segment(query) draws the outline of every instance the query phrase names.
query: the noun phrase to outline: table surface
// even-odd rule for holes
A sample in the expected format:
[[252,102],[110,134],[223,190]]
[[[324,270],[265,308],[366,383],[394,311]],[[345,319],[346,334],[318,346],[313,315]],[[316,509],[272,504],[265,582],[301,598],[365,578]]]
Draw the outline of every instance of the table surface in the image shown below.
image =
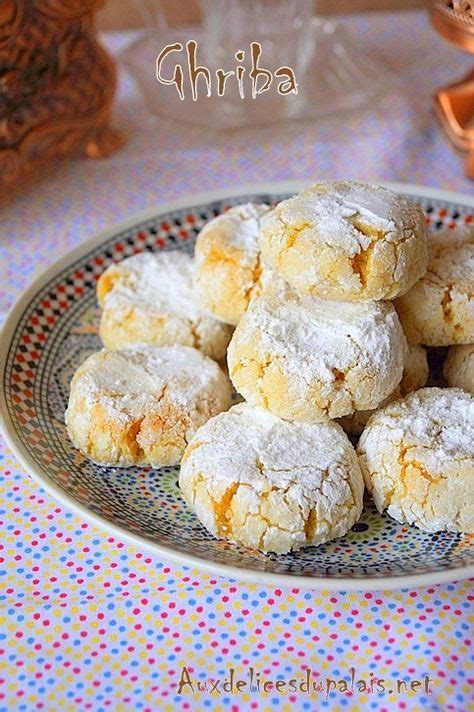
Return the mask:
[[[256,709],[447,710],[466,711],[470,705],[472,662],[470,633],[472,581],[385,593],[336,593],[278,589],[217,578],[162,561],[91,526],[53,501],[31,480],[2,443],[0,454],[0,655],[0,710],[99,710]],[[216,136],[149,118],[132,80],[122,73],[115,113],[117,122],[129,134],[126,148],[105,161],[66,162],[51,167],[30,191],[16,196],[2,212],[0,306],[2,317],[18,294],[40,270],[76,244],[131,213],[183,195],[252,182],[314,177],[405,181],[473,193],[473,185],[463,177],[462,160],[440,136],[429,105],[433,90],[469,69],[469,59],[436,38],[422,13],[350,17],[345,22],[364,38],[364,49],[403,77],[404,91],[394,90],[364,112],[305,124]],[[307,668],[324,691],[289,693],[199,692],[193,697],[189,684],[180,697],[176,693],[184,665],[193,680],[220,679],[222,684],[231,667],[244,680],[251,666],[266,680],[303,678]],[[356,681],[384,677],[387,689],[396,687],[396,680],[432,680],[429,692],[372,693],[331,691],[326,698],[326,680],[349,679],[352,666]],[[130,37],[107,35],[105,41],[115,54]],[[346,132],[343,146],[339,138],[342,127]]]

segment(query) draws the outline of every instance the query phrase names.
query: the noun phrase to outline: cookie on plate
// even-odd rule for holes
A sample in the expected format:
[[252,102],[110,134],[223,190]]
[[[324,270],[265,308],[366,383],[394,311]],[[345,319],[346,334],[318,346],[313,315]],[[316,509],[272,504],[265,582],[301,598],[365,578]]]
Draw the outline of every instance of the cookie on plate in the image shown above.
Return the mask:
[[179,251],[153,253],[145,252],[133,256],[110,266],[100,277],[97,288],[98,299],[102,309],[99,333],[103,343],[108,349],[121,349],[135,343],[148,343],[158,345],[183,345],[198,348],[206,355],[217,360],[223,359],[232,331],[231,327],[218,321],[201,306],[193,283],[194,269],[192,257]]
[[212,419],[199,429],[185,451],[179,477],[179,484],[185,500],[193,508],[202,524],[215,536],[265,552],[283,553],[306,546],[316,545],[344,535],[360,517],[364,490],[363,480],[355,451],[341,427],[330,421],[321,424],[299,423],[284,421],[263,410],[241,403]]
[[458,344],[466,344],[474,342],[474,229],[448,229],[429,237],[429,259],[427,272],[413,287],[408,293],[396,300],[395,305],[409,343],[421,343],[428,346],[446,346]]
[[102,350],[89,356],[77,370],[71,382],[69,402],[65,417],[68,433],[73,444],[94,462],[114,466],[145,465],[158,466],[178,464],[184,450],[196,430],[208,419],[230,406],[230,383],[215,362],[194,348],[181,346],[161,347],[146,345],[136,345],[120,351]]
[[202,304],[218,319],[229,324],[236,325],[245,311],[252,295],[258,290],[262,269],[258,240],[261,218],[270,208],[266,204],[246,203],[231,208],[207,223],[198,236],[195,249],[195,279]]
[[[378,407],[381,408],[390,403],[409,394],[413,391],[423,387],[427,382],[429,374],[429,368],[426,350],[422,346],[416,345],[409,345],[407,352],[403,372],[402,379],[399,384],[395,389]],[[375,410],[367,410],[363,411],[356,411],[352,414],[339,419],[338,421],[344,429],[346,433],[353,435],[360,435]]]
[[315,184],[277,205],[275,209],[262,218],[260,244],[264,261],[292,286],[302,292],[336,300],[357,301],[391,299],[408,291],[426,270],[427,258],[425,218],[421,209],[406,198],[377,185],[340,181]]
[[459,389],[424,388],[387,406],[372,416],[359,441],[357,450],[366,485],[379,511],[384,511],[401,523],[413,524],[426,531],[474,532],[474,396]]
[[468,344],[466,345],[452,346],[449,350],[443,368],[443,374],[449,386],[460,388],[474,394],[474,344]]
[[253,300],[236,328],[228,349],[229,375],[237,391],[252,405],[262,407],[283,418],[300,421],[317,422],[350,414],[355,410],[365,410],[377,407],[383,399],[390,395],[401,380],[405,358],[406,342],[394,308],[390,302],[350,302],[343,304],[300,294],[278,280],[273,287],[266,287],[262,295]]

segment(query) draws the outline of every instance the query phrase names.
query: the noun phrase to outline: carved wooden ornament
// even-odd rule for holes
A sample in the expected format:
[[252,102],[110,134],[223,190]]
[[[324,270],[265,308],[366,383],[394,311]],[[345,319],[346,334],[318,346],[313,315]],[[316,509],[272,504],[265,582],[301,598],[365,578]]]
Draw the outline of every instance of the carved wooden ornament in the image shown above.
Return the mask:
[[97,41],[93,27],[93,13],[104,0],[0,0],[0,186],[14,182],[24,171],[33,168],[39,160],[73,154],[94,157],[105,156],[123,143],[121,136],[108,127],[108,119],[115,88],[116,76],[114,63]]

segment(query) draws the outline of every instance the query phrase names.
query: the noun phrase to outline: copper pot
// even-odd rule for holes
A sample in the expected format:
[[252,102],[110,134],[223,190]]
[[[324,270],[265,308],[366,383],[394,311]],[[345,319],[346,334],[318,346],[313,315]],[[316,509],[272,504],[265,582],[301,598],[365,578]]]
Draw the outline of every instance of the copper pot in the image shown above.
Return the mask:
[[[474,71],[470,71],[467,76],[438,91],[435,96],[434,105],[436,113],[446,133],[454,146],[460,150],[467,152],[468,156],[466,167],[466,173],[469,178],[474,179]],[[433,26],[443,37],[464,51],[474,53],[474,0],[431,0],[430,5],[430,15]]]

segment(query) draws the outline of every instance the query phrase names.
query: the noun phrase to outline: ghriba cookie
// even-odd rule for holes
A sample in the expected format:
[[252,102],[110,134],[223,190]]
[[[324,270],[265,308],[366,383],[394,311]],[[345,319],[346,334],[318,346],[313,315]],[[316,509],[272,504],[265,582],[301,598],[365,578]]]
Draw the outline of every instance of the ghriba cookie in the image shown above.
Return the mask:
[[[409,394],[413,391],[423,387],[426,383],[429,375],[429,369],[426,351],[422,346],[416,345],[412,345],[408,347],[406,355],[402,378],[399,384],[392,393],[378,406],[381,408],[390,403]],[[372,410],[366,410],[364,411],[356,411],[352,414],[339,419],[339,422],[346,432],[352,435],[360,435],[372,414],[376,411]]]
[[474,342],[474,229],[465,228],[457,230],[448,229],[429,237],[429,259],[427,272],[408,293],[396,300],[395,305],[408,340],[412,343],[420,343],[430,346],[444,346]]
[[449,350],[443,369],[443,374],[449,386],[460,388],[474,394],[474,344],[468,344],[466,345],[452,346]]
[[206,355],[218,360],[224,357],[232,330],[229,326],[221,323],[203,309],[193,283],[193,259],[188,255],[179,251],[152,253],[141,253],[110,266],[99,279],[97,290],[99,302],[103,309],[100,324],[100,335],[105,347],[113,349],[125,348],[134,343],[149,343],[157,345],[172,345],[176,344],[196,347]]
[[109,465],[150,465],[156,467],[178,463],[187,444],[197,430],[207,419],[230,407],[230,384],[216,363],[194,348],[180,346],[160,347],[149,345],[136,345],[121,351],[109,351],[105,349],[93,354],[78,368],[71,382],[69,403],[65,416],[68,433],[73,444],[94,462]]
[[195,248],[195,279],[202,303],[215,317],[227,323],[236,325],[247,308],[250,298],[258,288],[262,271],[258,241],[261,217],[270,209],[268,205],[252,203],[246,203],[231,208],[208,223],[199,233]]
[[356,301],[391,299],[406,292],[425,273],[427,260],[425,216],[419,207],[404,197],[377,185],[340,181],[314,184],[293,197],[279,203],[276,208],[262,218],[260,244],[264,261],[298,291],[336,300]]
[[474,532],[474,396],[458,389],[425,388],[387,406],[373,415],[361,437],[357,450],[366,485],[373,497],[378,510],[384,511],[401,523],[413,524],[426,531]]
[[362,302],[340,303],[300,294],[279,281],[274,288],[267,287],[261,296],[253,300],[236,328],[228,349],[229,375],[237,391],[252,405],[265,408],[274,414],[290,420],[317,422],[346,415],[354,411],[374,408],[395,389],[402,377],[406,346],[406,342],[394,308],[390,302]]
[[355,451],[340,426],[330,421],[319,424],[288,422],[243,402],[210,420],[198,430],[183,457],[179,479],[179,484],[185,500],[193,508],[202,524],[215,536],[265,552],[283,553],[306,546],[317,545],[344,535],[360,517],[364,490],[363,480]]

